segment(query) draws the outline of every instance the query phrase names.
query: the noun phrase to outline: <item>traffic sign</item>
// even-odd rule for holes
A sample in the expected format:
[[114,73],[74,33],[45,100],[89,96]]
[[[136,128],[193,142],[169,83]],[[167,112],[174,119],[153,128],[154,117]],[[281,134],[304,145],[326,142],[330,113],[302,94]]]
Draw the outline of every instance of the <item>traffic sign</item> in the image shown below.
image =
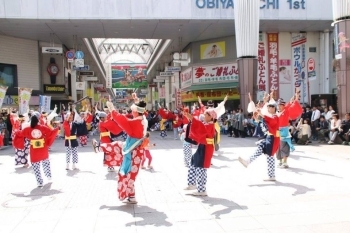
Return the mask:
[[160,76],[165,77],[163,76],[169,77],[167,76],[171,76],[174,74],[171,72],[160,72]]
[[84,67],[78,67],[75,65],[73,65],[73,70],[80,71],[89,71],[90,69],[89,65],[84,65]]
[[166,67],[165,68],[165,72],[181,72],[181,67],[175,66],[172,67],[168,66]]
[[81,51],[77,51],[75,54],[75,58],[78,59],[83,59],[84,57],[84,53]]
[[307,64],[308,72],[311,72],[315,70],[315,60],[313,58],[309,58]]
[[78,67],[84,67],[84,59],[76,59],[75,61],[75,65]]
[[66,58],[69,59],[74,59],[75,55],[73,51],[67,51],[66,54]]

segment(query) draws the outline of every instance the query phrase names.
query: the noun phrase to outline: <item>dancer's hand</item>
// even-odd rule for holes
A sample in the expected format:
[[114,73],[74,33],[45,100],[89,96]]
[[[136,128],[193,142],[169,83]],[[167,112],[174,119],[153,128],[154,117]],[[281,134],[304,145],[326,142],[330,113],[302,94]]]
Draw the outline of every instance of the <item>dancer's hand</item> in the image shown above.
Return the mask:
[[112,102],[108,101],[107,100],[106,105],[108,108],[111,113],[114,109],[115,111],[115,108]]
[[224,99],[224,102],[225,104],[228,99],[228,94],[227,94]]
[[269,96],[270,98],[269,94],[268,94],[265,92],[263,100],[264,100],[264,103],[267,103],[269,100]]

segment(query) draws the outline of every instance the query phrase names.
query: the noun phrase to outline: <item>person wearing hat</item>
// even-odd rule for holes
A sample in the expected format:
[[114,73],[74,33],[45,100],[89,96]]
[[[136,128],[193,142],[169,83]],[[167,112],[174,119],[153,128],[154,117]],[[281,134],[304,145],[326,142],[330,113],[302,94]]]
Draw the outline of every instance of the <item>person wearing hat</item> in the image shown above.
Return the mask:
[[[201,107],[201,111],[204,113],[206,109],[216,109],[216,112],[218,116],[218,118],[225,113],[225,104],[228,99],[228,98],[227,94],[226,96],[222,102],[215,108],[214,107],[214,103],[212,100],[208,100],[207,105],[208,106],[205,106],[203,105],[200,97],[198,95],[198,101]],[[219,123],[216,121],[214,125],[215,125],[215,134],[214,141],[215,151],[219,151],[217,152],[218,154],[222,154],[222,152],[220,153],[219,150],[219,146],[221,139],[221,129]]]
[[255,108],[255,104],[251,99],[248,108],[252,109],[254,113],[255,120],[258,121],[258,116],[261,116],[266,124],[268,132],[265,138],[259,141],[258,146],[254,154],[247,159],[240,157],[238,159],[241,164],[246,167],[261,155],[265,153],[267,157],[268,171],[268,178],[263,181],[275,181],[275,160],[273,156],[277,151],[280,144],[279,125],[279,119],[276,113],[277,111],[277,104],[274,99],[270,98],[273,94],[272,92],[270,95],[265,94],[264,99],[264,105],[261,109],[259,108]]
[[30,126],[15,132],[13,143],[14,147],[24,150],[25,146],[25,139],[28,139],[30,142],[30,158],[37,183],[38,187],[43,187],[43,180],[41,174],[41,167],[42,165],[45,176],[51,181],[51,171],[49,158],[49,148],[53,143],[56,137],[59,128],[51,129],[45,125],[41,125],[39,122],[40,118],[40,112],[33,112],[31,119]]
[[279,166],[285,168],[289,168],[287,161],[291,151],[296,150],[291,141],[292,136],[289,131],[289,127],[290,125],[289,120],[298,118],[302,113],[302,107],[299,103],[299,97],[300,93],[297,91],[289,103],[287,103],[282,99],[277,100],[278,106],[279,125],[280,137],[280,145],[276,155],[279,162]]
[[191,159],[191,165],[188,171],[188,185],[184,190],[192,190],[197,189],[197,191],[192,193],[192,195],[197,196],[207,196],[206,188],[207,176],[207,169],[210,167],[212,158],[214,153],[214,145],[215,127],[214,125],[217,120],[218,116],[216,110],[212,108],[205,110],[203,123],[187,112],[184,112],[184,116],[188,118],[191,123],[191,127],[189,129],[189,137],[198,143],[198,147],[196,151],[193,155]]
[[122,155],[123,159],[118,175],[118,189],[119,199],[125,203],[132,204],[137,204],[134,184],[139,171],[142,159],[144,155],[144,150],[140,147],[147,134],[147,130],[148,122],[144,115],[146,104],[147,103],[138,99],[134,92],[132,96],[134,100],[134,104],[130,108],[132,111],[133,119],[129,119],[124,115],[119,113],[114,107],[112,102],[107,101],[107,105],[111,113],[113,119],[123,131],[127,133],[127,138],[125,142],[118,142],[116,146],[117,154]]
[[100,112],[99,115],[100,122],[99,125],[100,136],[100,140],[99,144],[95,139],[93,139],[92,144],[96,153],[101,149],[104,153],[104,157],[103,162],[104,166],[107,166],[107,171],[109,172],[113,172],[115,171],[114,166],[120,166],[123,157],[116,153],[116,143],[112,143],[111,133],[116,135],[121,134],[122,130],[118,125],[116,122],[111,119],[107,119],[107,114],[104,112]]

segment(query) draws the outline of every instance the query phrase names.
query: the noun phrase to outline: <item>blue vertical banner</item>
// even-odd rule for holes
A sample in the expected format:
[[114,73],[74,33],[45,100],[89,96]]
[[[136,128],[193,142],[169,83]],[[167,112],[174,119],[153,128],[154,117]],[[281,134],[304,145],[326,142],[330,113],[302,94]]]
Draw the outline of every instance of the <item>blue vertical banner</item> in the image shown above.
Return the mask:
[[50,112],[51,102],[51,96],[46,96],[40,95],[39,100],[39,106],[40,112],[45,112],[49,113]]

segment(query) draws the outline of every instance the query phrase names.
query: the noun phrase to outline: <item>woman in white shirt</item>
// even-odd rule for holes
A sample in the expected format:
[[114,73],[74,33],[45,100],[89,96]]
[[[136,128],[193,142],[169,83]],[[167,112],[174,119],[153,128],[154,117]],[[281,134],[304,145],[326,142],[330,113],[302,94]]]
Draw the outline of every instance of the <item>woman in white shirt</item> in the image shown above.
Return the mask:
[[309,119],[304,119],[306,120],[300,119],[299,123],[298,124],[297,128],[299,131],[298,139],[299,137],[299,139],[297,143],[299,145],[307,145],[311,136],[311,124]]
[[332,120],[332,115],[336,112],[334,111],[332,106],[329,106],[329,111],[327,111],[327,114],[326,112],[325,117],[326,121],[328,121],[328,122]]
[[329,140],[328,144],[334,144],[334,140],[335,140],[339,132],[339,128],[341,125],[341,120],[339,118],[338,114],[333,114],[333,119],[331,121],[330,127],[330,131],[329,135],[330,141]]

